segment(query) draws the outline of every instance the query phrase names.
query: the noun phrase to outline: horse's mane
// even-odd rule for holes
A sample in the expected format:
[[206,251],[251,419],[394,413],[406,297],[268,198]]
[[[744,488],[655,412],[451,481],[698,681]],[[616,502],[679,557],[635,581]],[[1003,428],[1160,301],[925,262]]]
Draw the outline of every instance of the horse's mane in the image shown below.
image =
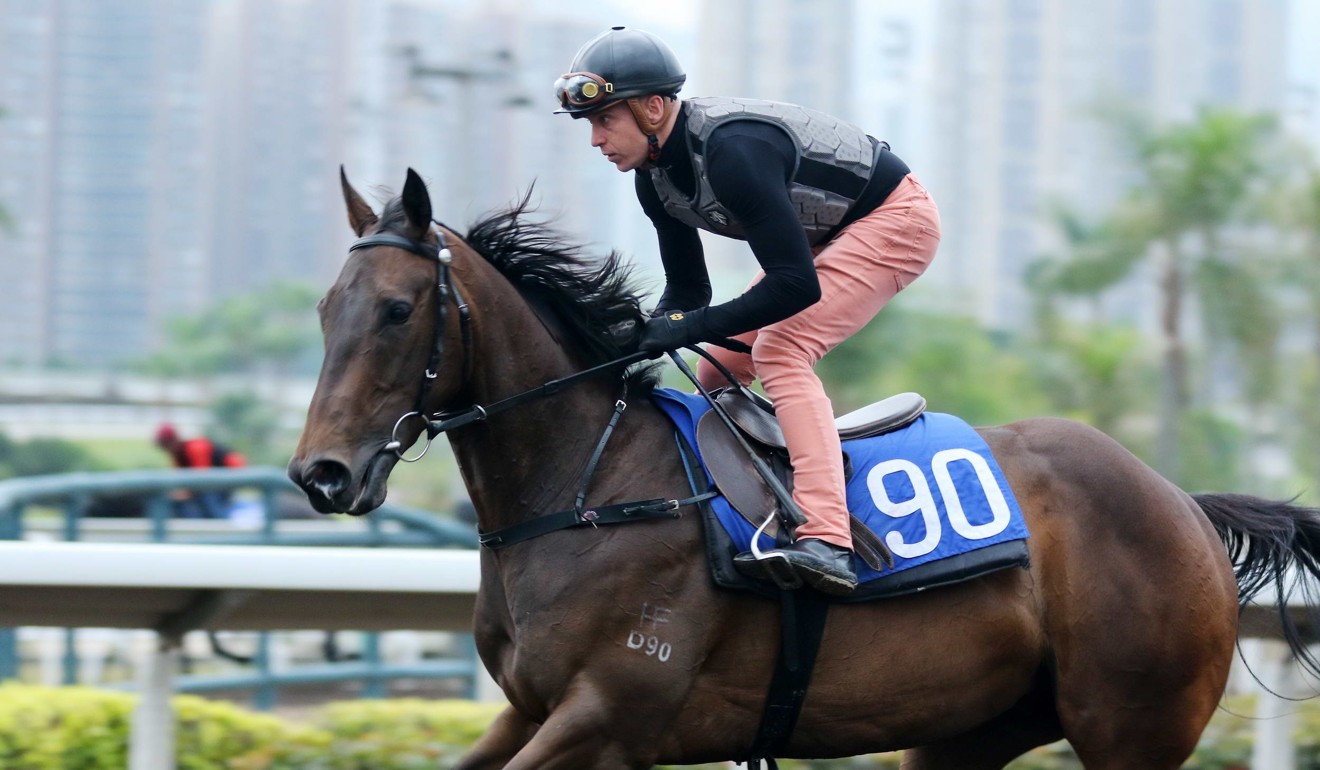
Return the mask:
[[[609,331],[612,325],[629,320],[640,321],[640,291],[635,285],[631,268],[615,250],[599,261],[586,257],[583,245],[573,242],[543,219],[532,218],[531,190],[508,209],[488,214],[474,223],[462,239],[501,273],[538,312],[553,314],[552,327],[562,334],[562,343],[578,356],[586,367],[602,364],[633,351],[621,348]],[[659,381],[657,367],[644,365],[630,375],[629,392],[648,391]],[[381,230],[404,228],[406,220],[399,198],[389,202],[381,215]]]

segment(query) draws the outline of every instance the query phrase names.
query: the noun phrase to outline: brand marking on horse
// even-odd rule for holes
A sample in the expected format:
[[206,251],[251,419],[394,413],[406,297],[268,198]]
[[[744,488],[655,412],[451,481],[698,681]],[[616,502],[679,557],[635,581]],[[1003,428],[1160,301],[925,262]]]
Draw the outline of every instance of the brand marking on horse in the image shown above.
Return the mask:
[[657,635],[645,633],[644,630],[655,631],[662,625],[670,623],[672,612],[669,608],[653,605],[647,601],[643,606],[639,620],[639,625],[643,630],[633,629],[629,634],[626,644],[629,649],[641,651],[649,657],[653,657],[663,663],[667,662],[672,654],[672,644],[662,641]]
[[654,606],[648,602],[643,605],[640,622],[643,627],[649,623],[652,630],[656,629],[661,624],[667,624],[672,613],[672,610],[666,607]]

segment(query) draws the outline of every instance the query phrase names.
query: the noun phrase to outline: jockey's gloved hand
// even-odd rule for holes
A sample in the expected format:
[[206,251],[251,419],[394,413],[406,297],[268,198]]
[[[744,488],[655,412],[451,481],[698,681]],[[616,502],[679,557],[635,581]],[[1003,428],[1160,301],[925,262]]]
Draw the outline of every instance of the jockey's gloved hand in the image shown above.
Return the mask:
[[669,310],[660,315],[646,319],[638,345],[640,351],[658,356],[663,353],[708,340],[712,336],[705,322],[705,308],[689,311]]

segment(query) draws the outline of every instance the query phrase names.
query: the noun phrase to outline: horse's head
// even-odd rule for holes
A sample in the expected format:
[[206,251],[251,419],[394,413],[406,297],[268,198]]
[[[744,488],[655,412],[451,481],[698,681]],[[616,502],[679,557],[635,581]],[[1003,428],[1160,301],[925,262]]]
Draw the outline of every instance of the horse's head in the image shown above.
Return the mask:
[[[530,193],[512,208],[482,218],[461,238],[444,228],[432,227],[430,198],[422,180],[410,169],[402,194],[376,215],[340,173],[350,224],[358,236],[340,275],[319,305],[326,356],[289,474],[319,511],[365,514],[384,502],[387,478],[401,454],[424,431],[446,431],[474,499],[490,490],[471,488],[483,461],[530,476],[555,471],[545,459],[563,448],[529,447],[528,434],[558,440],[556,428],[575,405],[613,404],[620,390],[612,365],[627,355],[639,313],[639,300],[617,253],[596,261],[547,225],[528,218]],[[604,367],[568,393],[542,399],[555,391],[540,386],[592,367]],[[645,369],[630,374],[635,395],[654,384],[654,375]],[[511,396],[522,391],[536,391],[534,402]],[[508,487],[508,477],[501,474],[495,487]]]
[[409,168],[402,195],[389,202],[378,217],[351,186],[341,168],[341,181],[350,224],[359,237],[337,280],[318,305],[324,338],[324,360],[302,437],[288,468],[289,477],[305,491],[317,511],[364,514],[384,502],[388,475],[399,458],[396,449],[415,442],[426,421],[400,418],[451,398],[461,386],[463,349],[457,321],[436,287],[447,282],[449,251],[442,247],[445,236],[432,227],[430,195],[420,177]]

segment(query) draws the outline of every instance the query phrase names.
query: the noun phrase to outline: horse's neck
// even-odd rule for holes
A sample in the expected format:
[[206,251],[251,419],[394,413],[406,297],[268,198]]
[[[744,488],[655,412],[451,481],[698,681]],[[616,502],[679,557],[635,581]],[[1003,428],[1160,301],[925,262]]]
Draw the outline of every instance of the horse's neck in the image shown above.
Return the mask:
[[[535,398],[448,435],[466,486],[481,519],[482,530],[489,531],[545,513],[571,507],[582,472],[608,421],[623,384],[618,375],[602,374],[550,396]],[[469,390],[476,404],[486,405],[572,374],[579,369],[535,312],[505,279],[482,272],[460,286],[473,313],[473,359]],[[470,270],[495,272],[489,265],[481,264]]]

